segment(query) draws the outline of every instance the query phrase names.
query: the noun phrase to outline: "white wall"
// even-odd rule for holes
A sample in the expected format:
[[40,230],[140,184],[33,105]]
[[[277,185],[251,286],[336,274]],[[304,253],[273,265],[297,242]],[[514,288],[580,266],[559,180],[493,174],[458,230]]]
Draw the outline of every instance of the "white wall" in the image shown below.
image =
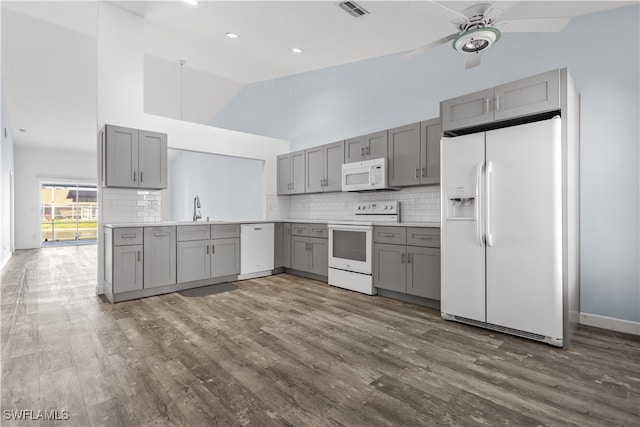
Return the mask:
[[640,211],[639,96],[640,89],[639,50],[632,45],[640,39],[639,26],[640,6],[634,5],[615,10],[574,18],[561,33],[508,33],[482,57],[482,66],[464,71],[462,57],[445,44],[406,62],[398,60],[401,55],[392,55],[246,86],[230,104],[212,121],[213,125],[290,139],[295,150],[439,116],[439,101],[552,69],[567,67],[574,78],[581,97],[581,312],[640,322]]
[[173,158],[169,167],[169,189],[180,189],[170,193],[171,221],[191,221],[193,217],[193,200],[198,194],[201,204],[200,212],[204,220],[208,217],[212,220],[256,220],[265,219],[265,203],[262,190],[264,183],[264,161],[181,150]]
[[40,185],[41,181],[53,181],[79,183],[91,183],[95,184],[97,179],[96,168],[97,161],[94,153],[15,147],[15,245],[16,249],[40,248],[41,244],[41,213]]
[[13,208],[11,187],[14,170],[14,148],[11,125],[5,97],[4,90],[0,90],[1,95],[0,124],[1,139],[0,150],[0,171],[1,175],[0,182],[0,266],[4,265],[11,255],[12,249],[12,218]]

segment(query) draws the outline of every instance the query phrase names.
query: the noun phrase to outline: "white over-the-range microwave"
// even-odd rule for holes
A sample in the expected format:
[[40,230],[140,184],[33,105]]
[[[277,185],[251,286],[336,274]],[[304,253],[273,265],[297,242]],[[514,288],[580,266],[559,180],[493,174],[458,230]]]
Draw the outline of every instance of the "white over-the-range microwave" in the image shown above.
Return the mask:
[[380,158],[350,163],[346,163],[342,165],[342,191],[361,191],[380,190],[393,189],[388,186],[387,181],[387,158]]

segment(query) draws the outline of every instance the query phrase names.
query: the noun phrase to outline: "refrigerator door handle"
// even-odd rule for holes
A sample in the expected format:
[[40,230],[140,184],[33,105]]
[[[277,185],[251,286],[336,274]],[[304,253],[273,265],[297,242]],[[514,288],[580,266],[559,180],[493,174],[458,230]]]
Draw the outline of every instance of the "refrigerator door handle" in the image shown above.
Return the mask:
[[481,196],[482,188],[482,174],[484,166],[484,161],[480,161],[477,166],[476,178],[477,180],[476,210],[477,214],[476,223],[476,232],[478,243],[482,248],[484,245],[481,227],[481,214],[482,214],[480,202],[482,198]]
[[486,191],[485,189],[486,197],[486,212],[485,216],[486,226],[486,242],[488,247],[494,246],[493,245],[491,226],[491,177],[493,164],[492,161],[487,161],[486,168]]

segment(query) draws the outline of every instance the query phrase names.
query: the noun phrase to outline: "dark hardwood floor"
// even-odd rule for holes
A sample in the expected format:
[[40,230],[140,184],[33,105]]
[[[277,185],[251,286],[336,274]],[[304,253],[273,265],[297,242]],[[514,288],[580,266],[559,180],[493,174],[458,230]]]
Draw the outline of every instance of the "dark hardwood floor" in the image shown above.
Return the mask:
[[[186,298],[176,293],[112,305],[95,294],[96,246],[50,248],[16,252],[1,274],[1,425],[125,426],[317,426],[568,425],[591,426],[640,426],[640,338],[581,325],[569,349],[559,349],[543,344],[442,320],[438,311],[382,297],[371,297],[335,288],[322,283],[285,274],[238,282],[239,289],[205,297]],[[10,410],[45,411],[69,411],[69,421],[10,420]]]

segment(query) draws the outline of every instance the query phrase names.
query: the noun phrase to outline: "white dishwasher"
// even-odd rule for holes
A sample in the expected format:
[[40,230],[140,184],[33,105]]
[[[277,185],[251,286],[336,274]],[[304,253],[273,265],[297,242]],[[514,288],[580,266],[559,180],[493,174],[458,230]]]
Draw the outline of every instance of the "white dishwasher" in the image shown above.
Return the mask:
[[239,279],[248,279],[270,275],[274,267],[274,223],[257,223],[253,224],[241,224],[241,253],[240,272]]

